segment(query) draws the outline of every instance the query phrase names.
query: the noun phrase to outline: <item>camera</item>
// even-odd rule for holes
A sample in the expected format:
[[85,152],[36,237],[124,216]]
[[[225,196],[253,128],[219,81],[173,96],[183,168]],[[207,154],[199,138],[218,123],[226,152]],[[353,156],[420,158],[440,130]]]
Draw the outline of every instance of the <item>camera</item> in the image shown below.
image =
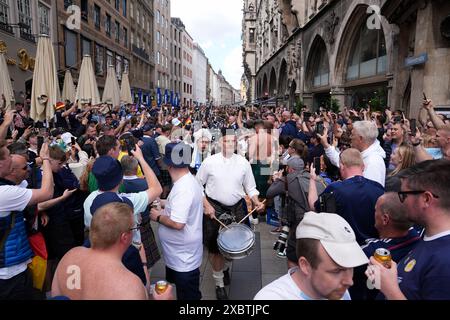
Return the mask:
[[287,226],[283,226],[278,238],[274,245],[273,249],[276,251],[281,252],[283,252],[287,246],[287,241],[289,234],[289,229],[291,229]]

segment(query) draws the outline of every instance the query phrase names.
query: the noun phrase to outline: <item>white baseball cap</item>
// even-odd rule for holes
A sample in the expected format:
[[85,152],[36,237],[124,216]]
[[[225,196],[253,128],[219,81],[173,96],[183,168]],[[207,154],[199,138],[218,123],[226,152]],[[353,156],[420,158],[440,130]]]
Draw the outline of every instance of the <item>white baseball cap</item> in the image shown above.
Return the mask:
[[67,132],[63,134],[62,133],[61,138],[66,145],[70,144],[71,142],[71,138],[74,137],[70,132]]
[[370,262],[357,242],[354,232],[348,222],[339,215],[330,213],[323,213],[307,212],[298,226],[296,230],[296,238],[301,239],[306,238],[319,240],[325,250],[335,263],[346,268],[352,268],[366,264]]

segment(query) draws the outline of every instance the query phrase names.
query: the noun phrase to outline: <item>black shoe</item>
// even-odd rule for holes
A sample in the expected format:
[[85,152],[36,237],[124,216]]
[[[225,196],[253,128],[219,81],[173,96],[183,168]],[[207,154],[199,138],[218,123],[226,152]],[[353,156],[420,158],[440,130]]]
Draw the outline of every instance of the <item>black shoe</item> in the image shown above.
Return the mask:
[[230,278],[229,269],[223,271],[224,275],[223,282],[224,280],[224,285],[226,286],[230,285]]
[[220,287],[216,286],[216,294],[217,300],[228,300],[228,296],[224,287]]

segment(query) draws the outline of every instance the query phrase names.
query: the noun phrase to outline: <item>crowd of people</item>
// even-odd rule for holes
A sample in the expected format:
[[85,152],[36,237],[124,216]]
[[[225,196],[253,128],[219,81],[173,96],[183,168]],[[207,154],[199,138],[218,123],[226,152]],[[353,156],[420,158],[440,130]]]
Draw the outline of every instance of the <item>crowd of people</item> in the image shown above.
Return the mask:
[[[55,105],[55,118],[44,122],[33,121],[29,116],[30,102],[16,103],[14,110],[6,110],[2,98],[0,124],[0,299],[158,299],[201,300],[200,267],[205,258],[211,263],[217,299],[228,300],[226,286],[230,284],[230,259],[226,258],[216,242],[223,227],[242,221],[249,226],[268,212],[274,213],[279,224],[270,232],[280,237],[274,255],[287,261],[287,274],[261,289],[254,299],[450,299],[450,186],[450,119],[436,113],[431,100],[424,100],[417,120],[407,118],[402,111],[346,108],[336,113],[322,107],[317,111],[304,107],[293,112],[282,106],[161,106],[125,105],[117,107],[66,102]],[[163,256],[169,288],[160,293],[151,286],[151,269]],[[389,249],[393,260],[390,269],[372,257],[378,248]],[[374,291],[367,287],[367,280],[378,283]],[[158,241],[153,230],[157,223]]]

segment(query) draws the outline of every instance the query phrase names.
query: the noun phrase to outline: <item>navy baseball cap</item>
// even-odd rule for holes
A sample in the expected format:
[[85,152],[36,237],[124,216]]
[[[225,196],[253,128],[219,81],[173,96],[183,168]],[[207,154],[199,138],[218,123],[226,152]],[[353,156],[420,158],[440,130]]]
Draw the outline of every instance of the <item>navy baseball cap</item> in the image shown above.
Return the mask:
[[163,159],[165,164],[171,167],[180,168],[184,168],[189,166],[192,160],[192,148],[188,145],[182,142],[178,143],[168,143],[165,148],[165,155]]
[[154,129],[155,127],[155,125],[151,123],[149,123],[145,124],[142,128],[142,132],[148,132]]
[[99,190],[104,191],[108,191],[113,189],[120,184],[123,178],[123,172],[122,167],[119,161],[109,156],[102,156],[97,158],[92,168],[92,172],[97,180]]
[[101,194],[100,194],[94,199],[90,208],[90,211],[92,215],[100,208],[110,203],[123,203],[128,204],[133,210],[133,204],[128,198],[124,197],[120,197],[117,193],[111,192],[106,192]]

